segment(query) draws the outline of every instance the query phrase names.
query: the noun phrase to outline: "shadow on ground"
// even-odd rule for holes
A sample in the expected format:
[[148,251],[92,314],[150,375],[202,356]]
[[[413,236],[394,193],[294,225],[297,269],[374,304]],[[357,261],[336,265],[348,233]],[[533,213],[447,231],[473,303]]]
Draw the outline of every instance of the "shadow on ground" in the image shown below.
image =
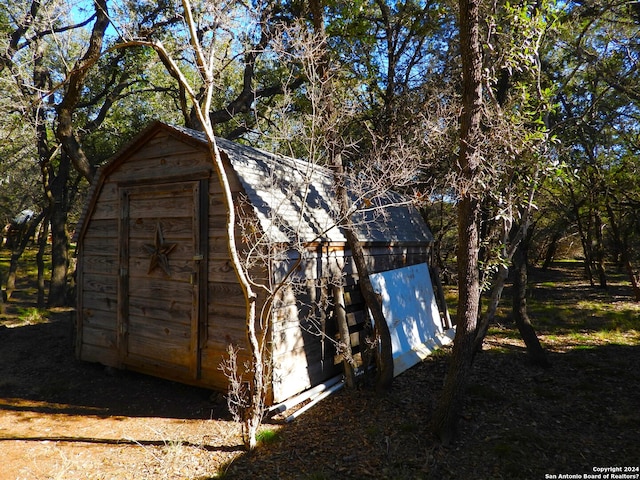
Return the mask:
[[72,312],[53,313],[49,323],[8,328],[0,326],[0,410],[28,410],[37,412],[75,415],[118,416],[146,416],[189,419],[203,419],[224,417],[227,413],[224,403],[211,401],[209,391],[130,372],[108,369],[98,364],[93,364],[77,361],[74,355]]
[[640,346],[607,345],[593,348],[550,353],[553,368],[542,371],[530,365],[525,350],[518,346],[486,351],[477,358],[469,384],[458,440],[448,447],[440,446],[428,432],[428,422],[442,385],[448,359],[444,356],[433,357],[398,377],[390,394],[378,398],[368,391],[352,392],[343,391],[318,405],[280,433],[279,440],[235,461],[225,478],[332,479],[444,479],[542,479],[547,474],[592,474],[595,466],[637,466],[640,455]]

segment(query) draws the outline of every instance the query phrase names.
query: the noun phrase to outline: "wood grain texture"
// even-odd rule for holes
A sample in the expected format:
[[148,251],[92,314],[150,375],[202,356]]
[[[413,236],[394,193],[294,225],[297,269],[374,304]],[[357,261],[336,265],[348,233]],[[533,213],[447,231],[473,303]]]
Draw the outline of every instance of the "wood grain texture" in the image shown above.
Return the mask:
[[86,342],[82,342],[78,356],[84,361],[102,364],[106,366],[116,367],[118,364],[118,360],[117,351],[113,348],[106,348],[90,344]]
[[[78,262],[82,269],[78,276],[78,355],[82,359],[135,370],[182,382],[226,390],[227,379],[218,368],[227,355],[227,345],[232,344],[242,347],[239,363],[248,360],[245,319],[246,311],[245,298],[229,259],[226,231],[227,214],[220,187],[205,145],[171,134],[168,129],[160,128],[146,134],[109,165],[97,183],[80,239]],[[273,400],[283,399],[339,373],[341,366],[334,363],[335,349],[331,341],[337,337],[328,306],[325,313],[309,306],[327,300],[328,272],[339,272],[348,298],[346,314],[355,357],[359,358],[366,316],[356,285],[357,277],[349,252],[343,244],[321,245],[310,245],[303,262],[296,265],[298,252],[291,250],[286,263],[276,269],[282,279],[295,264],[295,278],[303,290],[285,289],[274,304],[269,333],[274,373]],[[372,273],[426,261],[425,246],[376,245],[365,245],[367,262]],[[161,268],[150,269],[149,247],[154,245],[158,227],[166,244],[176,244],[167,255],[169,274]],[[235,199],[243,197],[242,185],[225,155],[231,188]],[[237,226],[238,250],[246,250],[250,236],[243,236],[241,227]],[[260,282],[266,281],[266,272],[256,269],[250,274]],[[253,215],[253,209],[245,205],[237,210],[238,215]],[[258,311],[266,298],[260,297]]]

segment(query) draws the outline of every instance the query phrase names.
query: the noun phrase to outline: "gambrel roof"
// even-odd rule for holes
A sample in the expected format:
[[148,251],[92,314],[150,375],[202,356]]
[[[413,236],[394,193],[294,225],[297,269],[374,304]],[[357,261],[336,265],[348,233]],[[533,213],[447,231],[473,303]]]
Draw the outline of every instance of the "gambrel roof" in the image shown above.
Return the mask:
[[[218,148],[225,154],[243,187],[247,197],[259,220],[262,231],[274,242],[345,243],[346,239],[339,223],[337,204],[335,200],[332,173],[329,169],[304,161],[271,153],[217,137]],[[356,212],[352,215],[360,241],[365,243],[404,244],[424,244],[433,241],[431,233],[417,210],[396,193],[388,192],[383,196],[366,199],[367,207],[363,209],[352,194]],[[108,173],[113,162],[123,161],[128,150],[137,148],[157,131],[162,130],[196,147],[204,149],[208,147],[206,136],[201,132],[155,121],[109,162],[99,169],[90,198]]]
[[[293,239],[302,242],[330,242],[345,243],[346,239],[342,230],[338,225],[339,221],[338,209],[335,199],[332,173],[329,169],[304,161],[271,153],[217,137],[218,148],[227,155],[259,219],[263,231],[275,242],[287,242]],[[424,244],[432,241],[432,235],[418,211],[397,193],[388,192],[383,196],[367,199],[367,206],[357,204],[353,218],[360,241],[368,243]],[[206,144],[206,137],[200,132],[180,127],[170,127],[181,133]],[[354,194],[351,199],[356,202]]]

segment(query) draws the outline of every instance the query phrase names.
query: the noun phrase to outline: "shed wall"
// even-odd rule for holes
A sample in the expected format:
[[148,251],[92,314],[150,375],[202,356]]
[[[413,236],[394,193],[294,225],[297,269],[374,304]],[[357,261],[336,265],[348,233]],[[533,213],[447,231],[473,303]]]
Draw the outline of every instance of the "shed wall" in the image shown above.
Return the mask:
[[[220,186],[206,151],[178,140],[163,130],[151,138],[143,140],[140,147],[127,158],[118,159],[105,176],[86,224],[78,254],[78,327],[77,352],[80,359],[117,367],[125,367],[176,380],[222,389],[226,388],[227,380],[219,369],[221,358],[225,355],[228,343],[244,345],[246,336],[244,327],[245,309],[244,296],[229,261],[226,236],[226,213]],[[147,274],[146,269],[137,280],[136,292],[130,294],[121,284],[135,279],[121,278],[123,249],[130,249],[128,264],[146,262],[144,244],[153,243],[153,232],[133,238],[129,244],[119,237],[123,234],[123,208],[122,191],[147,186],[151,190],[164,190],[160,186],[175,183],[196,181],[206,179],[206,219],[202,234],[206,236],[206,285],[198,292],[190,293],[191,271],[198,273],[190,257],[190,252],[181,248],[189,242],[179,231],[193,233],[188,227],[188,211],[183,215],[178,213],[189,195],[177,196],[163,210],[177,210],[173,213],[161,210],[158,194],[138,201],[133,208],[144,211],[128,212],[132,223],[172,217],[171,226],[164,225],[165,242],[181,244],[169,256],[174,282],[167,285],[172,291],[162,291],[163,272],[157,270]],[[192,334],[193,327],[200,330],[194,340],[199,349],[198,365],[199,375],[179,367],[182,345],[179,339]],[[174,352],[163,359],[151,353],[150,341],[164,339],[167,352],[171,351],[174,336]],[[192,325],[190,316],[198,295],[203,297],[200,325]],[[136,349],[136,361],[122,354],[123,328],[127,330],[126,349]],[[231,175],[231,188],[237,194],[240,190],[240,183]],[[174,296],[169,306],[155,307],[167,297]],[[141,293],[143,281],[148,294]],[[125,303],[131,311],[121,311]],[[149,358],[144,357],[145,348],[149,350]],[[246,359],[240,356],[239,364]],[[185,220],[175,220],[182,215]]]
[[[246,347],[245,298],[229,259],[226,232],[226,212],[220,185],[213,171],[208,153],[201,143],[182,141],[163,129],[154,129],[106,168],[85,220],[78,252],[78,332],[76,348],[79,358],[112,366],[130,368],[174,380],[225,390],[228,382],[219,367],[229,344]],[[330,294],[332,281],[353,286],[357,281],[353,261],[342,245],[311,247],[296,270],[297,287],[284,288],[274,305],[272,329],[270,335],[273,372],[273,401],[280,401],[338,374],[343,369],[335,360],[333,309]],[[427,245],[404,246],[375,244],[366,246],[367,262],[372,273],[427,261]],[[145,250],[153,242],[152,227],[162,223],[165,242],[180,244],[169,256],[172,283],[162,282],[164,275],[159,269],[147,272]],[[228,172],[235,197],[245,192],[235,173],[229,166]],[[152,353],[165,339],[168,353]],[[248,348],[243,348],[238,359],[239,366],[247,359]],[[161,190],[173,194],[173,203],[160,195]],[[296,254],[290,251],[289,266],[296,262]],[[136,351],[135,361],[128,355],[131,347]],[[265,274],[255,270],[252,277],[259,278]],[[189,224],[190,211],[198,218]],[[190,234],[200,239],[189,243]],[[190,288],[195,277],[198,288]]]
[[[312,387],[342,372],[342,365],[336,362],[335,340],[338,333],[333,314],[332,284],[355,285],[358,279],[354,263],[349,251],[344,252],[343,247],[336,247],[320,248],[306,252],[304,259],[296,268],[296,274],[289,280],[291,285],[280,295],[274,311],[272,342],[273,368],[273,386],[274,402],[282,401],[301,391]],[[380,246],[370,245],[365,248],[367,264],[371,274],[426,262],[427,246]],[[298,252],[290,252],[289,267],[297,264]],[[288,267],[283,266],[278,270],[283,274],[288,271]]]

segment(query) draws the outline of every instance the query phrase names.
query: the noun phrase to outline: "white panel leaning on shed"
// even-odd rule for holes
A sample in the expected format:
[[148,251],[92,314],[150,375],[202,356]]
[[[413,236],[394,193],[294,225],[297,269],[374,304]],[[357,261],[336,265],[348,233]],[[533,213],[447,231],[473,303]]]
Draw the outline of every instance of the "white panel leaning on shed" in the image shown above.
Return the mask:
[[451,343],[456,329],[444,330],[427,265],[423,263],[394,270],[372,274],[370,277],[374,290],[381,296],[384,315],[390,330],[392,343],[394,364],[394,375],[398,375],[421,361],[439,347]]

